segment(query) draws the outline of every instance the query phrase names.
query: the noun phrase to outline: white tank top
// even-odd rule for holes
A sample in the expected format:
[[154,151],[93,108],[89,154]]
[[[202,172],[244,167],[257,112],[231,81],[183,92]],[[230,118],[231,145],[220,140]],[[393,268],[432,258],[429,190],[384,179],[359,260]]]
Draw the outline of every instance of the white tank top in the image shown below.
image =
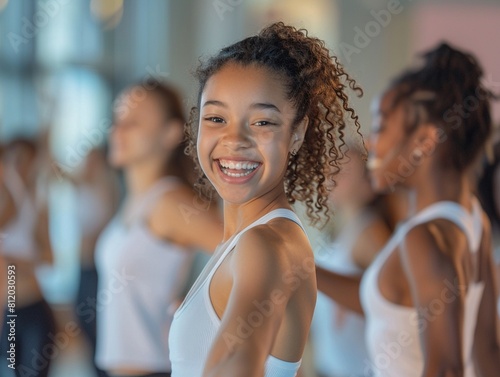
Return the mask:
[[75,190],[77,201],[76,215],[79,229],[82,237],[91,236],[98,233],[109,219],[108,214],[110,211],[111,204],[107,202],[100,191],[102,189],[91,183],[83,183],[76,187]]
[[170,305],[181,297],[187,279],[193,256],[183,248],[155,237],[149,230],[146,223],[148,215],[160,196],[176,187],[179,183],[175,178],[167,177],[159,181],[133,205],[126,226],[119,214],[110,222],[99,238],[96,248],[96,265],[99,277],[97,300],[97,337],[96,364],[101,368],[107,370],[122,368],[131,368],[156,372],[169,372],[171,368],[169,360],[168,335],[173,314]]
[[[172,364],[172,377],[201,377],[210,350],[220,325],[220,320],[211,302],[209,289],[212,278],[218,268],[227,256],[234,248],[242,234],[248,230],[258,225],[264,224],[275,218],[287,218],[296,223],[303,228],[299,219],[292,211],[285,209],[276,209],[263,216],[229,239],[218,253],[220,257],[213,256],[194,284],[183,303],[174,316],[170,334],[170,357]],[[301,362],[287,362],[269,355],[265,367],[265,377],[295,377]]]
[[12,197],[17,211],[16,215],[0,232],[3,236],[0,240],[0,253],[4,255],[20,259],[36,262],[38,258],[35,240],[35,232],[37,217],[37,209],[33,199],[16,170],[13,168],[5,169],[5,185]]
[[[423,373],[424,359],[420,343],[420,331],[422,324],[419,320],[419,315],[415,308],[397,305],[387,300],[379,290],[378,281],[379,272],[387,259],[404,239],[407,233],[415,226],[436,219],[446,219],[456,224],[467,236],[470,251],[476,256],[479,249],[482,237],[482,222],[481,209],[478,202],[474,199],[472,215],[468,213],[463,207],[454,202],[443,201],[434,204],[424,209],[398,227],[395,233],[364,274],[361,286],[361,299],[367,322],[366,333],[366,341],[371,360],[365,360],[364,367],[365,376],[372,372],[375,376],[394,377],[420,377]],[[477,314],[484,288],[484,282],[471,282],[468,287],[464,305],[463,340],[463,357],[465,368],[465,377],[471,377],[475,376],[472,358],[472,347],[477,318]],[[454,284],[450,282],[448,296],[458,294],[454,289]],[[440,305],[447,305],[440,300]],[[432,310],[440,310],[437,306]]]
[[[362,316],[343,307],[319,291],[311,331],[314,349],[314,355],[316,370],[326,376],[361,376],[363,371],[363,362],[368,356],[365,344],[365,322]],[[376,218],[370,210],[364,210],[361,214],[344,225],[338,237],[332,242],[323,246],[316,256],[316,264],[328,270],[347,276],[362,276],[363,270],[352,260],[352,249],[363,232]]]

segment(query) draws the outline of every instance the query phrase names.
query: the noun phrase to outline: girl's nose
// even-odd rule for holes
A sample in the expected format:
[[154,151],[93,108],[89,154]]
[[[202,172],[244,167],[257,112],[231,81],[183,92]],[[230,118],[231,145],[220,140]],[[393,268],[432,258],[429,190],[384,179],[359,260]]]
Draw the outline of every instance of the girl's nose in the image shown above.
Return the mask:
[[234,125],[231,125],[226,128],[226,132],[222,140],[224,145],[232,149],[247,148],[251,143],[250,132],[248,128],[248,124],[246,122],[242,122]]

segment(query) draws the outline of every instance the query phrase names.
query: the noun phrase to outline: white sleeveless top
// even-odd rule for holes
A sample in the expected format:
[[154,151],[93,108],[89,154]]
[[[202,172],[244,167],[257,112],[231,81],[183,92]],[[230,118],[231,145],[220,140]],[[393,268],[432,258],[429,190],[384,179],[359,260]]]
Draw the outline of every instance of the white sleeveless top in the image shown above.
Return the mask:
[[85,182],[79,185],[75,188],[75,191],[77,199],[76,215],[79,229],[82,237],[91,236],[99,232],[109,219],[108,214],[110,211],[111,204],[106,201],[99,188],[94,184]]
[[12,197],[17,211],[16,215],[0,232],[4,236],[0,241],[0,254],[24,260],[36,262],[38,257],[35,239],[35,234],[37,209],[34,200],[25,186],[17,171],[13,168],[5,169],[5,185]]
[[124,223],[119,214],[110,222],[98,239],[96,250],[96,264],[99,278],[97,298],[97,338],[96,363],[101,369],[133,368],[158,372],[169,372],[171,368],[169,360],[168,337],[172,316],[170,305],[181,296],[186,283],[193,256],[183,248],[155,237],[149,230],[145,222],[148,215],[160,196],[176,187],[180,183],[174,178],[168,177],[160,180],[132,206],[127,227]]
[[[174,316],[170,334],[170,357],[172,364],[172,377],[201,377],[210,349],[215,338],[221,322],[211,302],[209,290],[211,281],[216,271],[228,255],[234,248],[242,234],[248,230],[258,225],[264,224],[275,218],[286,218],[296,223],[303,228],[301,223],[295,213],[286,209],[275,209],[254,222],[228,240],[218,254],[219,258],[214,255],[202,272],[194,284],[183,303]],[[301,362],[287,362],[269,355],[265,367],[265,377],[295,377]]]
[[[311,329],[314,351],[315,366],[317,371],[326,376],[361,376],[363,372],[363,360],[367,359],[368,355],[365,344],[365,322],[362,316],[343,307],[319,291]],[[325,249],[316,253],[316,264],[328,270],[347,276],[362,276],[363,270],[352,260],[352,250],[357,240],[362,236],[363,232],[375,219],[374,213],[367,209],[344,225],[338,237],[332,242],[325,245]]]
[[[364,360],[365,376],[372,372],[375,376],[394,377],[421,377],[424,366],[424,359],[420,343],[420,332],[418,327],[422,325],[416,308],[397,305],[387,300],[379,290],[378,281],[379,272],[387,259],[404,239],[407,233],[417,225],[436,219],[446,219],[456,224],[467,236],[470,251],[476,255],[479,249],[482,237],[482,225],[481,208],[478,202],[474,199],[472,215],[468,213],[463,207],[454,202],[442,201],[431,205],[400,225],[391,239],[375,259],[363,276],[361,287],[361,299],[367,322],[366,335],[366,340],[371,360]],[[484,282],[469,283],[464,305],[463,340],[463,357],[465,369],[464,377],[471,377],[475,376],[472,358],[472,349],[478,311],[484,288]],[[449,290],[448,296],[457,294],[454,285],[451,281],[447,286]],[[440,305],[447,305],[439,299]]]

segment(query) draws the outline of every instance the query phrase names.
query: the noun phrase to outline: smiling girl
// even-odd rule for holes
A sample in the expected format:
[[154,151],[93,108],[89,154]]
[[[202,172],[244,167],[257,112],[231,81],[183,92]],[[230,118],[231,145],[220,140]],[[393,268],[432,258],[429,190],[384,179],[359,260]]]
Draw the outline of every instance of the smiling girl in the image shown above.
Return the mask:
[[316,281],[313,256],[310,244],[299,220],[290,207],[296,201],[304,202],[310,220],[315,223],[327,214],[327,182],[338,170],[337,160],[343,155],[343,133],[349,117],[357,131],[359,127],[356,115],[349,105],[346,88],[359,89],[319,39],[308,37],[305,31],[278,23],[263,29],[261,33],[225,48],[197,70],[200,86],[198,105],[188,131],[192,153],[201,167],[200,188],[209,189],[211,183],[224,202],[224,236],[214,255],[175,315],[170,335],[172,370],[174,377],[225,376],[296,376],[308,334],[316,299]]

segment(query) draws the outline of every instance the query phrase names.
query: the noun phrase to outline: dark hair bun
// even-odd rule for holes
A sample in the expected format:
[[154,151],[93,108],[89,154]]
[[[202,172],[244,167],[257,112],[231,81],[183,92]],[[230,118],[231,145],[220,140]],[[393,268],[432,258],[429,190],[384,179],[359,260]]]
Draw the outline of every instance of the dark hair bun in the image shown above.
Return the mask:
[[447,165],[462,171],[471,165],[476,159],[483,148],[490,134],[492,128],[490,110],[490,100],[495,97],[482,83],[483,70],[476,58],[471,54],[452,47],[446,43],[442,43],[435,48],[422,54],[423,64],[417,69],[405,72],[394,81],[390,88],[396,90],[394,106],[404,102],[407,108],[407,126],[410,132],[423,122],[431,122],[443,129],[447,146],[442,154],[443,162]]

